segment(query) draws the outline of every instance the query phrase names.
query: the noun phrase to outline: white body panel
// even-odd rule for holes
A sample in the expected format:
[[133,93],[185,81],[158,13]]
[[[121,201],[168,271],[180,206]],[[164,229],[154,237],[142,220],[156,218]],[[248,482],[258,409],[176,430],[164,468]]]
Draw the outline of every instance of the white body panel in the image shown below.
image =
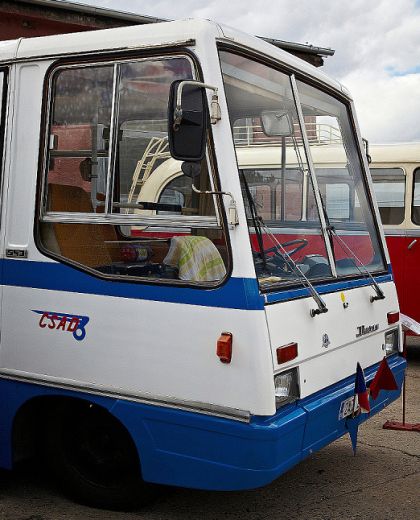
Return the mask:
[[[273,356],[273,363],[276,371],[299,366],[301,397],[306,397],[351,375],[354,371],[354,359],[364,367],[370,366],[383,357],[384,331],[390,328],[386,319],[387,311],[399,308],[394,283],[388,283],[381,286],[386,296],[385,300],[370,303],[369,297],[375,294],[371,286],[343,291],[348,308],[344,308],[340,291],[323,296],[329,311],[315,319],[310,316],[310,310],[315,304],[313,300],[305,299],[267,305],[266,311]],[[275,349],[293,342],[298,342],[298,358],[278,366]],[[378,324],[378,330],[361,338],[357,338],[358,327],[362,325],[368,326]],[[328,346],[323,345],[323,334],[328,334]]]
[[[272,380],[265,375],[272,372],[272,364],[268,351],[264,312],[248,311],[149,301],[11,287],[5,287],[5,297],[9,303],[4,311],[3,348],[0,355],[0,363],[2,372],[54,382],[61,381],[78,388],[94,389],[127,396],[146,397],[162,402],[190,401],[265,414],[273,413],[270,397],[273,393]],[[80,314],[90,317],[84,341],[76,341],[70,332],[39,327],[40,314],[34,314],[33,309]],[[223,330],[231,331],[234,337],[233,357],[230,365],[222,364],[216,354],[216,342]],[[249,388],[256,388],[257,392],[249,393]]]

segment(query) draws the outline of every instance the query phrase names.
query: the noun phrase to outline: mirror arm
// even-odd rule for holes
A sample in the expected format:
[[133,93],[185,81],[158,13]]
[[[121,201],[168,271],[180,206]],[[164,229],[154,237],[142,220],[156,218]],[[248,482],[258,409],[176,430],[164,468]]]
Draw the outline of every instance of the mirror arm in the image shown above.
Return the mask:
[[230,229],[234,229],[235,226],[239,224],[237,208],[236,202],[231,192],[217,191],[203,191],[196,188],[194,184],[192,184],[192,189],[195,193],[199,194],[212,195],[226,195],[230,197],[230,203],[228,207],[228,222]]
[[221,118],[221,111],[220,106],[218,100],[218,88],[205,83],[200,82],[192,80],[186,80],[180,82],[178,88],[176,102],[176,106],[174,112],[174,121],[173,125],[175,132],[181,124],[183,114],[182,105],[182,94],[184,86],[191,85],[207,89],[213,90],[212,100],[211,98],[210,116],[211,124],[216,124]]

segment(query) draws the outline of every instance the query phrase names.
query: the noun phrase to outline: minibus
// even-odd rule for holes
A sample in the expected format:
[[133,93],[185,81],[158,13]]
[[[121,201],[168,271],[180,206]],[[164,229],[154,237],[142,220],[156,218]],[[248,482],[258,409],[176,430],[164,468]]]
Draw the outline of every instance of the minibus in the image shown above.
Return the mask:
[[[0,468],[11,469],[22,460],[35,458],[73,498],[86,504],[114,509],[135,507],[152,499],[161,484],[211,490],[243,490],[265,485],[384,408],[399,396],[407,362],[403,359],[397,293],[351,95],[343,86],[306,63],[261,40],[209,21],[190,20],[2,42],[0,46],[0,121],[1,209]],[[370,414],[361,414],[355,394],[355,372],[359,362],[368,387],[385,357],[399,387],[370,400]],[[339,172],[318,169],[318,155],[332,147],[339,150],[346,166]],[[334,135],[323,135],[328,127],[336,128]],[[346,194],[350,203],[343,209],[341,201]],[[251,136],[252,125],[261,129]]]

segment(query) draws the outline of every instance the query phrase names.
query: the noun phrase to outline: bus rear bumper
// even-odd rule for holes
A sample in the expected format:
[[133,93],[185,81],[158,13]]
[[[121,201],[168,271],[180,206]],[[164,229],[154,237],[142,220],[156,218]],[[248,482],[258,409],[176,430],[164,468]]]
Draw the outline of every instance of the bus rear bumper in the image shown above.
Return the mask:
[[[147,406],[140,417],[127,403],[119,401],[112,411],[126,424],[138,446],[141,461],[143,477],[146,481],[185,487],[214,490],[239,490],[256,488],[268,484],[300,461],[348,432],[345,419],[338,419],[341,402],[354,394],[354,375],[308,398],[282,408],[271,418],[253,417],[249,424],[198,414]],[[398,385],[398,391],[381,391],[375,402],[370,399],[371,413],[361,415],[357,420],[364,422],[400,396],[406,363],[405,359],[396,355],[387,359]],[[368,384],[373,378],[379,365],[375,365],[364,371]],[[142,423],[132,424],[135,416]]]

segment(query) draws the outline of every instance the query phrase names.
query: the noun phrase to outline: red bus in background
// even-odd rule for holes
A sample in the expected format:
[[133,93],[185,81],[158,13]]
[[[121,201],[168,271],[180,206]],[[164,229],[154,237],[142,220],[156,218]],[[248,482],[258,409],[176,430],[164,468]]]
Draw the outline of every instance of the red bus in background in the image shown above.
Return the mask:
[[376,196],[387,242],[395,281],[398,294],[401,312],[420,322],[420,151],[420,143],[414,142],[405,144],[370,145],[369,151],[372,160],[370,167]]

